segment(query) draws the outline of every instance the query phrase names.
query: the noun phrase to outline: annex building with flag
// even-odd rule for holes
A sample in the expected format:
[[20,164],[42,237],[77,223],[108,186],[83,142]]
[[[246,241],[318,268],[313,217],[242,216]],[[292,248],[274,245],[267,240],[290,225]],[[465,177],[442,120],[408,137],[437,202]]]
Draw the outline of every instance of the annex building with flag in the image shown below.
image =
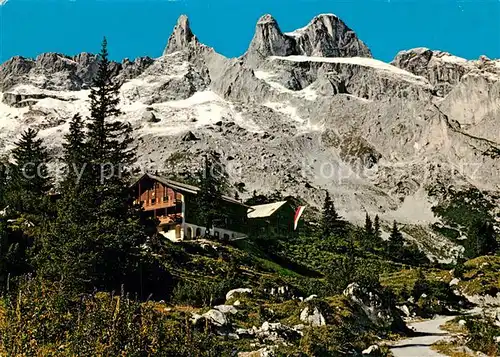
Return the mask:
[[[196,197],[200,189],[195,186],[182,183],[157,175],[145,174],[136,181],[132,186],[136,203],[142,206],[144,215],[155,218],[158,223],[158,232],[170,240],[175,241],[191,240],[204,237],[206,230],[203,223],[198,217],[199,208]],[[247,205],[229,196],[223,196],[220,204],[225,214],[224,220],[214,222],[214,226],[209,230],[209,234],[216,239],[229,240],[245,239],[252,235],[269,236],[291,237],[297,229],[299,221],[304,210],[303,206],[295,208],[290,202],[284,201],[252,206]]]

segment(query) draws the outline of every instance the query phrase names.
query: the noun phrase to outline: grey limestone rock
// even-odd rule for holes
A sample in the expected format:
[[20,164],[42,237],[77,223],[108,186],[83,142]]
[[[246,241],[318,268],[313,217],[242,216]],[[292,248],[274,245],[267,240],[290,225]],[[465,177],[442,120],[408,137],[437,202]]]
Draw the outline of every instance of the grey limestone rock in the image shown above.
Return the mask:
[[170,54],[179,51],[185,50],[189,46],[198,42],[190,27],[189,20],[186,15],[181,15],[179,18],[176,26],[168,41],[168,44],[164,52],[164,55]]
[[276,20],[270,15],[266,14],[258,20],[254,36],[246,53],[243,58],[248,66],[253,67],[259,67],[262,62],[268,57],[273,56],[282,56],[297,55],[327,57],[371,57],[371,53],[369,49],[343,21],[333,14],[324,14],[317,16],[305,27],[289,33],[283,33],[280,28]]
[[242,294],[252,294],[252,289],[248,288],[237,288],[239,289],[234,289],[227,292],[226,297],[226,301],[231,299],[231,298],[237,294],[239,295]]
[[311,312],[309,307],[305,307],[302,311],[300,315],[300,320],[305,323],[311,326],[316,327],[327,325],[324,317],[317,307],[316,306],[312,312]]
[[350,299],[354,303],[364,312],[369,320],[376,325],[387,328],[390,327],[399,327],[404,326],[404,322],[402,321],[401,317],[395,309],[394,310],[389,306],[385,305],[383,301],[379,295],[366,289],[361,287],[356,283],[352,283],[344,290],[343,295]]
[[443,97],[450,93],[454,87],[458,84],[465,75],[471,72],[479,72],[496,74],[500,74],[500,68],[493,61],[482,55],[478,61],[469,61],[446,52],[431,50],[427,48],[417,48],[399,52],[391,63],[398,67],[420,76],[427,78],[431,84],[435,86],[436,94]]

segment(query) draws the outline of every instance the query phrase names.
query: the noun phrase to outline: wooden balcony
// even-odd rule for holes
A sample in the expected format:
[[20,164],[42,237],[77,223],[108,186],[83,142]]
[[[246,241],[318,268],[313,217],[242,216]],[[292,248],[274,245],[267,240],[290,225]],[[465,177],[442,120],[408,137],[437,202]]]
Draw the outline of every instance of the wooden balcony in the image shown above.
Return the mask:
[[171,214],[163,216],[159,216],[155,217],[160,221],[160,226],[166,225],[177,224],[182,224],[183,218],[181,213],[176,213],[178,214]]
[[148,202],[142,202],[142,206],[145,211],[149,211],[159,209],[169,208],[176,207],[182,205],[182,201],[180,200],[170,200],[166,201],[158,201],[160,202],[153,201],[156,203]]

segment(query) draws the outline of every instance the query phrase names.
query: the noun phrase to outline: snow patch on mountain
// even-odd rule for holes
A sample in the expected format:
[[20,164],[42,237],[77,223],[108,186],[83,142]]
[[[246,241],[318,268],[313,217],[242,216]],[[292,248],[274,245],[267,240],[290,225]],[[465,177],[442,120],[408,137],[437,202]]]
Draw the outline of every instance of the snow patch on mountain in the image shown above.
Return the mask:
[[317,99],[318,94],[314,88],[310,86],[298,91],[295,91],[287,88],[280,83],[276,81],[277,77],[277,74],[266,71],[260,70],[256,70],[254,73],[255,77],[259,79],[264,81],[274,89],[281,93],[286,93],[295,96],[300,97],[309,101],[313,101]]
[[301,56],[271,56],[269,60],[284,60],[296,62],[313,62],[336,63],[349,64],[373,68],[376,69],[381,70],[410,78],[421,83],[427,83],[426,79],[420,76],[417,76],[409,72],[381,61],[372,58],[364,57],[323,57]]

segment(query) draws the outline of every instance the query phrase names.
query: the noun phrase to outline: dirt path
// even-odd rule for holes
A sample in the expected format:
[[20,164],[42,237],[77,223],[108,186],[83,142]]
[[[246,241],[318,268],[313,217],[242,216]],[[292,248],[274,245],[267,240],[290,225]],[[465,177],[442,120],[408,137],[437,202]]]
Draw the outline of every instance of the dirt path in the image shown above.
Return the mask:
[[442,357],[443,355],[431,349],[431,345],[440,340],[450,335],[447,331],[440,330],[439,326],[454,318],[453,316],[441,316],[431,320],[410,324],[409,326],[414,328],[415,331],[422,334],[418,336],[399,341],[390,348],[395,357]]

